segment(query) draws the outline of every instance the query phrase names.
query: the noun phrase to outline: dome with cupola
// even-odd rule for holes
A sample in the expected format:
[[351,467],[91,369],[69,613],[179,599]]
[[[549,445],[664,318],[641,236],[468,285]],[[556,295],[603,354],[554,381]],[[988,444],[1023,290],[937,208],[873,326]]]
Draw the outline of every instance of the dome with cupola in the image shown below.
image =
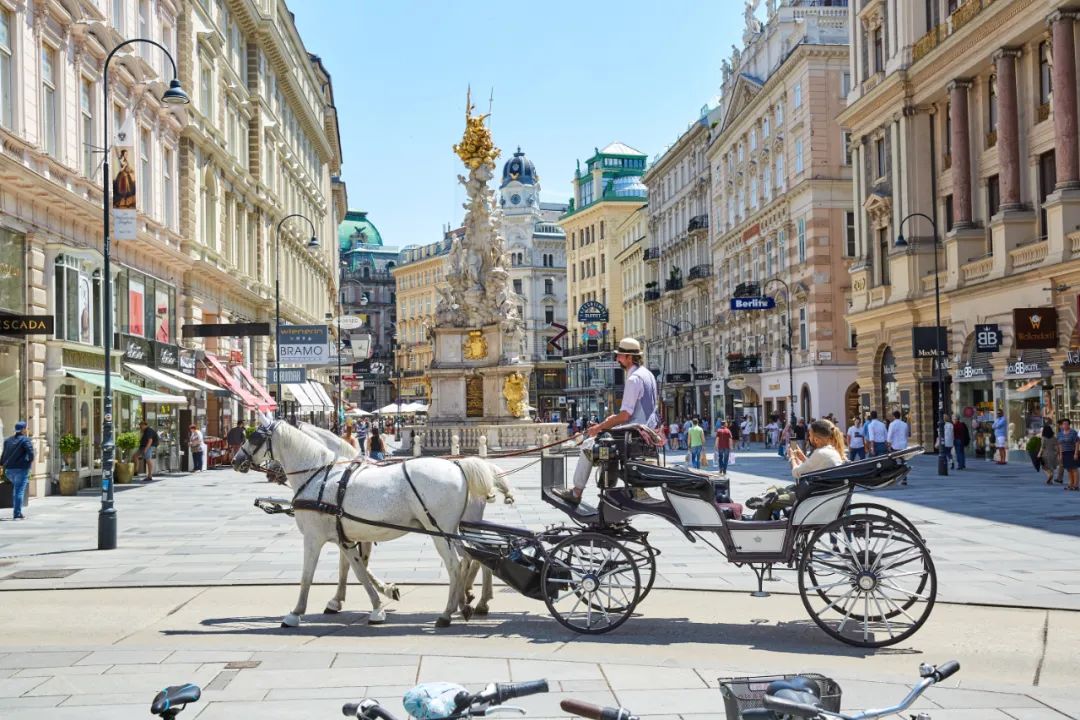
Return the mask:
[[538,182],[539,178],[534,165],[518,147],[513,156],[504,164],[502,180],[500,187],[504,187],[511,182],[519,182],[525,185],[532,185]]
[[368,219],[366,211],[348,210],[344,220],[339,226],[338,231],[340,252],[344,254],[356,250],[379,248],[383,247],[383,241],[379,232],[372,222]]

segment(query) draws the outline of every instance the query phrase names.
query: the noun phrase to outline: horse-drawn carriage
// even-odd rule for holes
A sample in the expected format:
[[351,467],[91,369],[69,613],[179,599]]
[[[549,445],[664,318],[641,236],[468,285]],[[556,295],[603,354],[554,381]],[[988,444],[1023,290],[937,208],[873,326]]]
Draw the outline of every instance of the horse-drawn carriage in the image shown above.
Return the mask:
[[[883,505],[852,501],[855,490],[883,488],[907,476],[910,459],[923,451],[918,447],[803,475],[795,487],[795,501],[782,519],[746,520],[731,503],[718,504],[716,475],[661,465],[654,449],[638,442],[636,432],[600,436],[592,452],[599,471],[600,503],[571,505],[552,491],[565,485],[565,457],[541,454],[543,500],[565,512],[571,522],[536,532],[489,522],[463,520],[465,507],[491,494],[498,468],[479,458],[420,459],[358,471],[358,461],[346,459],[284,423],[267,419],[240,451],[233,465],[241,470],[277,458],[295,492],[292,501],[263,498],[255,502],[267,512],[304,511],[296,517],[305,538],[305,562],[299,603],[283,624],[295,627],[304,611],[320,547],[329,541],[337,544],[373,599],[373,617],[384,617],[363,552],[356,547],[416,532],[431,535],[451,577],[447,607],[437,624],[447,625],[454,610],[471,611],[464,599],[466,578],[453,549],[456,545],[521,594],[544,602],[556,621],[579,633],[600,634],[625,624],[654,585],[658,552],[631,522],[638,515],[658,516],[678,528],[690,542],[704,541],[732,563],[753,569],[761,596],[764,575],[774,569],[796,570],[801,601],[814,622],[830,635],[846,643],[866,647],[888,646],[907,639],[925,623],[936,601],[937,583],[933,562],[919,532],[905,517]],[[335,608],[343,597],[343,575]]]
[[879,647],[904,641],[924,624],[935,602],[937,582],[933,562],[920,534],[908,520],[887,506],[852,501],[855,488],[876,489],[895,483],[909,472],[908,460],[923,451],[913,448],[806,475],[795,485],[796,502],[782,519],[753,520],[731,517],[730,505],[717,503],[717,477],[683,468],[664,467],[647,458],[631,432],[618,437],[601,436],[592,452],[599,467],[599,505],[571,505],[551,491],[564,485],[565,458],[554,456],[542,457],[542,494],[545,501],[565,512],[574,524],[533,532],[490,523],[462,523],[460,530],[467,552],[524,595],[544,601],[556,621],[580,633],[606,633],[627,621],[654,585],[658,552],[649,542],[647,533],[634,528],[630,520],[640,514],[666,519],[692,542],[704,541],[733,564],[750,566],[759,581],[756,595],[763,595],[762,580],[774,567],[796,570],[802,603],[816,624],[833,637],[856,646]]

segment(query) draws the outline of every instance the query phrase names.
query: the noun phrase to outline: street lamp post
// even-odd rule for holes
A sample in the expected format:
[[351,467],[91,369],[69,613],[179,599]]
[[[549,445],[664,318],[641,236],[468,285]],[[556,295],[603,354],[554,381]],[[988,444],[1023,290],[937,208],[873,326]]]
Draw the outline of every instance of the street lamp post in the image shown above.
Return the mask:
[[109,111],[108,74],[110,61],[122,48],[137,43],[147,43],[160,48],[172,65],[173,78],[161,99],[165,104],[176,105],[186,104],[190,101],[179,80],[175,61],[167,49],[155,41],[142,38],[134,38],[118,44],[108,55],[103,66],[103,127],[105,140],[103,170],[103,301],[102,306],[104,334],[104,379],[102,441],[102,492],[98,523],[98,550],[116,549],[117,543],[117,518],[114,502],[113,473],[115,448],[113,434],[111,371],[111,353],[113,338],[111,271],[111,242],[110,238],[111,186],[109,155],[111,146],[109,138],[108,121]]
[[[940,284],[938,264],[938,233],[935,221],[925,214],[917,212],[908,215],[900,221],[895,246],[899,248],[909,247],[909,243],[903,236],[902,229],[905,222],[912,217],[921,217],[930,223],[933,231],[934,285],[936,322],[935,327],[935,358],[938,383],[938,476],[948,476],[948,464],[944,439],[945,409],[946,377],[945,369],[946,351],[942,344],[941,319]],[[884,263],[888,258],[881,258]]]
[[307,245],[308,250],[316,250],[319,246],[319,242],[316,236],[314,223],[304,215],[296,213],[285,216],[277,225],[276,232],[277,240],[275,246],[275,362],[277,376],[276,389],[276,399],[277,403],[276,414],[281,418],[282,392],[280,376],[281,365],[280,358],[280,336],[279,338],[281,320],[280,307],[280,261],[281,229],[283,224],[291,218],[300,218],[306,221],[311,229],[312,235]]
[[791,319],[792,309],[790,285],[780,277],[773,277],[765,282],[763,289],[771,283],[776,282],[783,286],[785,293],[785,300],[787,307],[786,338],[786,348],[788,356],[789,391],[789,407],[790,427],[794,429],[796,422],[795,401],[793,371],[793,332]]

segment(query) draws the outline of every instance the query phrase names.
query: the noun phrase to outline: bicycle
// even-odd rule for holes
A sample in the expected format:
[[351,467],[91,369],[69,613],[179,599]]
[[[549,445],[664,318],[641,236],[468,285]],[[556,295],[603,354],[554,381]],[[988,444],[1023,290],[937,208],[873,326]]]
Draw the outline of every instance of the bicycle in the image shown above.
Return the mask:
[[592,720],[639,720],[639,716],[634,715],[624,707],[615,708],[606,706],[600,706],[572,699],[568,699],[560,702],[561,709],[568,713]]

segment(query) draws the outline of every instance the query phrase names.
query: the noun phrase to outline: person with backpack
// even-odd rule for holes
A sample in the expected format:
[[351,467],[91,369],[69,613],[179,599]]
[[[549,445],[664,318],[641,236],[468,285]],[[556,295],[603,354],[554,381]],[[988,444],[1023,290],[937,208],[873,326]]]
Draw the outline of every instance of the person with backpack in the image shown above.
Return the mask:
[[30,472],[34,458],[34,450],[32,442],[26,434],[27,423],[21,420],[15,423],[14,434],[4,441],[2,453],[0,457],[0,473],[13,484],[13,520],[26,519],[23,511]]
[[148,425],[147,421],[143,420],[138,424],[141,430],[140,444],[136,454],[144,460],[146,474],[142,482],[151,482],[153,478],[154,457],[158,446],[160,442],[160,438],[156,430]]
[[961,470],[966,469],[966,449],[971,441],[970,431],[967,423],[958,414],[955,419],[954,428],[954,444],[956,456],[956,469]]

